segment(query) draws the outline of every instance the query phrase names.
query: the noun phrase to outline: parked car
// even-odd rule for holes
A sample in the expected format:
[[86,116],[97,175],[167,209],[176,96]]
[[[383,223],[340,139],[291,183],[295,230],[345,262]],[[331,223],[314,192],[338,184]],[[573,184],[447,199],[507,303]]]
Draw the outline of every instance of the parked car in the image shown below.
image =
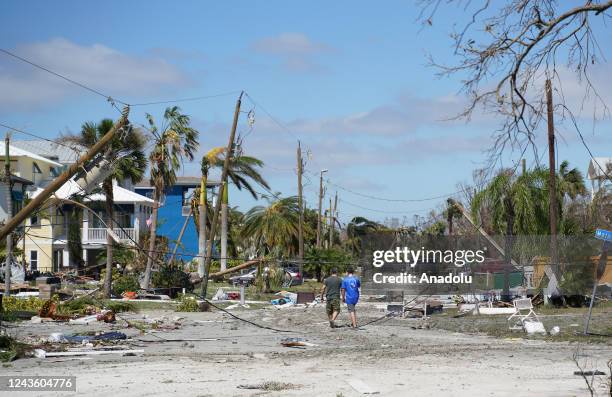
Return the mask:
[[283,267],[285,271],[286,280],[289,279],[289,280],[286,285],[289,286],[299,285],[303,284],[303,278],[298,266],[291,264],[287,264],[289,265],[283,265]]

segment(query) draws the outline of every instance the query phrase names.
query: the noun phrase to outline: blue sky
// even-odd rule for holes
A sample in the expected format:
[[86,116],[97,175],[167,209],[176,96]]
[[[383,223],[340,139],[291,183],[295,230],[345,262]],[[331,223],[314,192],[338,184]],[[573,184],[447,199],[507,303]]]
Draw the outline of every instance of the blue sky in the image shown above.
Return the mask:
[[[201,152],[226,143],[237,91],[245,89],[260,107],[245,99],[242,110],[255,112],[255,125],[250,133],[243,113],[239,130],[244,136],[243,152],[260,157],[267,165],[264,172],[273,190],[289,196],[296,193],[295,170],[296,137],[300,137],[305,151],[310,153],[305,191],[309,206],[316,206],[317,176],[319,169],[327,168],[331,182],[366,195],[410,199],[436,196],[456,191],[458,182],[471,182],[472,171],[482,165],[497,120],[478,114],[471,123],[440,121],[458,112],[464,100],[458,93],[460,79],[437,79],[434,70],[426,66],[427,52],[443,62],[453,62],[449,33],[453,25],[463,22],[457,9],[440,12],[433,26],[423,29],[417,20],[419,9],[410,2],[280,2],[131,1],[127,2],[23,1],[3,3],[0,7],[0,46],[124,101],[136,103],[228,93],[233,94],[179,104],[201,133]],[[51,138],[67,131],[78,131],[81,122],[118,115],[104,99],[0,54],[0,122]],[[421,215],[441,204],[443,200],[412,203],[393,203],[373,200],[329,186],[328,192],[339,191],[341,219],[345,221],[358,214],[375,219]],[[580,120],[596,156],[612,156],[611,123],[607,119],[593,126],[587,117]],[[586,172],[589,156],[570,131],[560,131],[559,156]],[[145,111],[159,119],[166,105],[132,107],[131,121],[144,123]],[[245,210],[255,204],[247,194],[232,191],[231,200]],[[611,92],[608,63],[597,69],[606,92]],[[185,164],[185,175],[197,174],[198,164]],[[290,131],[283,129],[267,116],[265,110]],[[611,45],[602,41],[603,51],[609,53]],[[504,160],[518,159],[517,152]],[[15,133],[14,139],[26,138]]]

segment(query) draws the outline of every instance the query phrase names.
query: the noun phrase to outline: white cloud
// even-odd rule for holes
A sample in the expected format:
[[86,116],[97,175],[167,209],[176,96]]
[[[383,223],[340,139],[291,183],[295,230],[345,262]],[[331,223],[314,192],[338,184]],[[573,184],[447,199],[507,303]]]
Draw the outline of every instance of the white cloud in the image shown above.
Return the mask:
[[[171,87],[182,86],[188,81],[185,75],[174,66],[159,57],[144,57],[132,56],[101,44],[80,45],[62,38],[57,38],[44,42],[19,45],[13,50],[16,54],[78,82],[110,95],[135,97],[155,94]],[[24,108],[43,105],[83,93],[83,90],[57,77],[7,56],[1,56],[0,61],[0,92],[11,94],[0,96],[0,106]]]
[[252,43],[251,47],[255,51],[262,54],[274,56],[280,59],[283,67],[287,70],[294,72],[304,72],[319,71],[323,69],[322,66],[316,63],[315,58],[320,54],[333,52],[335,50],[326,44],[313,41],[308,37],[301,33],[285,32],[277,35],[260,39]]

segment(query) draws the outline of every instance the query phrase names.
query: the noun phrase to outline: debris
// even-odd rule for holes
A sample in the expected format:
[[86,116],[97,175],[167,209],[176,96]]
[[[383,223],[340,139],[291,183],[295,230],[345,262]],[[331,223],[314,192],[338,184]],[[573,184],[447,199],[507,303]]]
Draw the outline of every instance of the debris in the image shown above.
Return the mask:
[[301,385],[297,385],[289,383],[272,381],[267,381],[259,384],[247,385],[238,385],[237,388],[242,389],[253,389],[271,391],[280,391],[285,390],[296,389],[301,387]]
[[115,314],[112,310],[109,310],[104,313],[98,314],[97,316],[97,320],[99,321],[103,321],[106,323],[112,323],[116,321]]
[[56,352],[48,352],[42,349],[34,349],[34,357],[39,358],[53,357],[64,356],[76,356],[97,355],[114,354],[129,355],[133,355],[137,353],[144,353],[144,350],[138,349],[140,350],[86,350],[78,351]]
[[528,334],[533,334],[537,333],[546,334],[546,331],[544,326],[540,321],[532,320],[527,320],[522,323],[525,330]]
[[574,375],[587,376],[602,375],[606,375],[606,373],[598,370],[593,370],[591,371],[576,371],[575,370]]
[[554,336],[554,335],[558,335],[560,332],[560,328],[559,326],[555,326],[550,330],[550,334]]
[[286,347],[314,347],[318,345],[306,341],[302,338],[285,338],[281,340],[281,345],[282,345]]
[[372,388],[364,382],[362,380],[358,379],[354,378],[356,379],[350,379],[346,381],[354,390],[361,394],[379,394],[379,391],[377,391]]
[[296,303],[299,304],[306,304],[315,302],[315,294],[311,292],[298,292],[297,294]]
[[515,308],[511,307],[480,307],[479,310],[480,314],[487,315],[492,315],[509,314],[513,314],[516,312]]

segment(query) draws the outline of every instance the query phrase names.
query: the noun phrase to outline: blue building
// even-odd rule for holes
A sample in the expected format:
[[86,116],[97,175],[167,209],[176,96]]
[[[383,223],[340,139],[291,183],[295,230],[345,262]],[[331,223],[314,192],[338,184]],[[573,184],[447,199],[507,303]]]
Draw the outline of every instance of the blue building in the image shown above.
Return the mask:
[[[198,252],[198,235],[195,224],[194,217],[190,215],[190,203],[195,189],[200,187],[200,177],[177,177],[176,183],[172,186],[166,189],[162,198],[158,212],[158,218],[157,235],[167,237],[169,242],[169,249],[173,250],[179,237],[182,227],[187,219],[187,222],[185,230],[176,254],[176,260],[191,261]],[[154,189],[150,184],[148,179],[134,186],[134,191],[139,194],[152,198]],[[216,198],[215,187],[220,186],[218,181],[207,181],[208,197]]]

